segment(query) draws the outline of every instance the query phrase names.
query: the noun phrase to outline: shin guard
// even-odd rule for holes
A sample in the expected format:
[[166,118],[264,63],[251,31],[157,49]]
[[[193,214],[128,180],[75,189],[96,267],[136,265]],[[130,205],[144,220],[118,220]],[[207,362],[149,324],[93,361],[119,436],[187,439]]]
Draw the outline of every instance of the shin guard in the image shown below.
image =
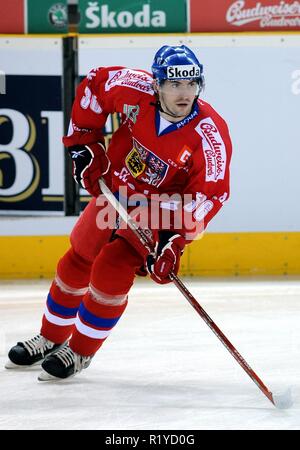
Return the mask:
[[62,343],[66,341],[72,333],[75,320],[79,306],[86,291],[87,293],[91,267],[91,264],[84,260],[71,249],[70,249],[59,262],[57,269],[57,273],[53,281],[49,292],[42,322],[41,335],[55,343]]

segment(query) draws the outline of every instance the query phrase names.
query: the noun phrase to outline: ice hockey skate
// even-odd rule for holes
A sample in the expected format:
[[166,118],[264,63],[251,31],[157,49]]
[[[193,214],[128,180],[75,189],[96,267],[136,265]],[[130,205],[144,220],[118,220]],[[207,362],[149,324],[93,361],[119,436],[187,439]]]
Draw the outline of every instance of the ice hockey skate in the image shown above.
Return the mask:
[[23,342],[19,342],[11,348],[8,354],[9,361],[5,364],[5,368],[10,369],[14,369],[30,367],[32,366],[41,364],[45,358],[45,357],[61,347],[61,344],[56,344],[49,340],[48,340],[41,335],[36,336]]
[[65,345],[50,355],[46,357],[42,364],[43,372],[39,375],[38,380],[41,381],[57,381],[75,376],[78,373],[89,366],[92,358],[92,356],[85,357],[80,355],[76,353],[70,348],[68,344]]

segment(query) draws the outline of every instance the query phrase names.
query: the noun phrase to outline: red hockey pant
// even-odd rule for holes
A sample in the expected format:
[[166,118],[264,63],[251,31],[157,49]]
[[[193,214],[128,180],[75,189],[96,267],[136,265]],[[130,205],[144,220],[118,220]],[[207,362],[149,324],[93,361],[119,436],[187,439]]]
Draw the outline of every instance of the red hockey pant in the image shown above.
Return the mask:
[[71,242],[72,246],[60,260],[57,267],[57,272],[50,289],[42,322],[41,334],[48,339],[56,343],[62,343],[70,338],[69,345],[75,352],[85,356],[93,355],[100,347],[122,315],[127,305],[127,295],[134,281],[136,270],[142,265],[144,260],[140,253],[129,243],[123,238],[118,237],[110,242],[112,230],[98,230],[96,223],[96,217],[98,210],[93,199],[80,217],[71,234]]

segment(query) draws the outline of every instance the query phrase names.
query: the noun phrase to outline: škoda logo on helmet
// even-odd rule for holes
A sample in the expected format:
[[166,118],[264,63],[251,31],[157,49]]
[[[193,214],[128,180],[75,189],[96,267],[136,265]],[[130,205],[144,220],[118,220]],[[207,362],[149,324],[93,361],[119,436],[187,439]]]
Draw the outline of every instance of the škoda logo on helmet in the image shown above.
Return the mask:
[[200,77],[200,69],[198,66],[194,65],[179,65],[175,66],[169,66],[167,69],[167,75],[168,79],[179,79],[188,78],[186,79]]

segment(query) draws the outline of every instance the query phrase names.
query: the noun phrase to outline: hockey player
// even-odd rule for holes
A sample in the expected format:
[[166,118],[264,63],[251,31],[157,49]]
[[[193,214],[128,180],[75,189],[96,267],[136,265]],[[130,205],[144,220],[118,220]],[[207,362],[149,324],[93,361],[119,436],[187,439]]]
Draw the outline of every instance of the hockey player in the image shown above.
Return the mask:
[[[93,196],[77,222],[70,236],[71,247],[58,263],[56,274],[49,291],[40,333],[31,339],[19,343],[10,350],[7,368],[25,367],[35,364],[43,364],[39,380],[64,379],[74,375],[87,367],[124,312],[127,304],[128,294],[137,274],[143,274],[146,269],[154,281],[162,284],[170,282],[170,272],[177,273],[184,248],[198,233],[203,231],[229,196],[229,167],[231,156],[231,141],[226,123],[209,104],[198,98],[204,86],[203,67],[189,47],[183,46],[164,46],[157,51],[152,66],[152,76],[145,71],[118,67],[99,68],[91,71],[79,86],[74,103],[68,136],[62,138],[72,157],[75,180]],[[156,243],[156,255],[148,255],[131,230],[121,226],[117,227],[105,226],[101,214],[107,206],[103,200],[98,181],[102,176],[112,191],[129,207],[132,194],[138,194],[146,202],[141,207],[147,210],[154,202],[158,207],[159,215],[158,220],[147,224]],[[105,149],[102,131],[108,115],[115,112],[122,115],[122,124],[114,134],[109,146]],[[169,226],[162,225],[160,216],[166,210],[171,212]],[[174,217],[178,211],[180,217],[188,217],[189,227],[184,220],[179,226]],[[176,194],[177,201],[160,199],[162,193],[171,197]]]

